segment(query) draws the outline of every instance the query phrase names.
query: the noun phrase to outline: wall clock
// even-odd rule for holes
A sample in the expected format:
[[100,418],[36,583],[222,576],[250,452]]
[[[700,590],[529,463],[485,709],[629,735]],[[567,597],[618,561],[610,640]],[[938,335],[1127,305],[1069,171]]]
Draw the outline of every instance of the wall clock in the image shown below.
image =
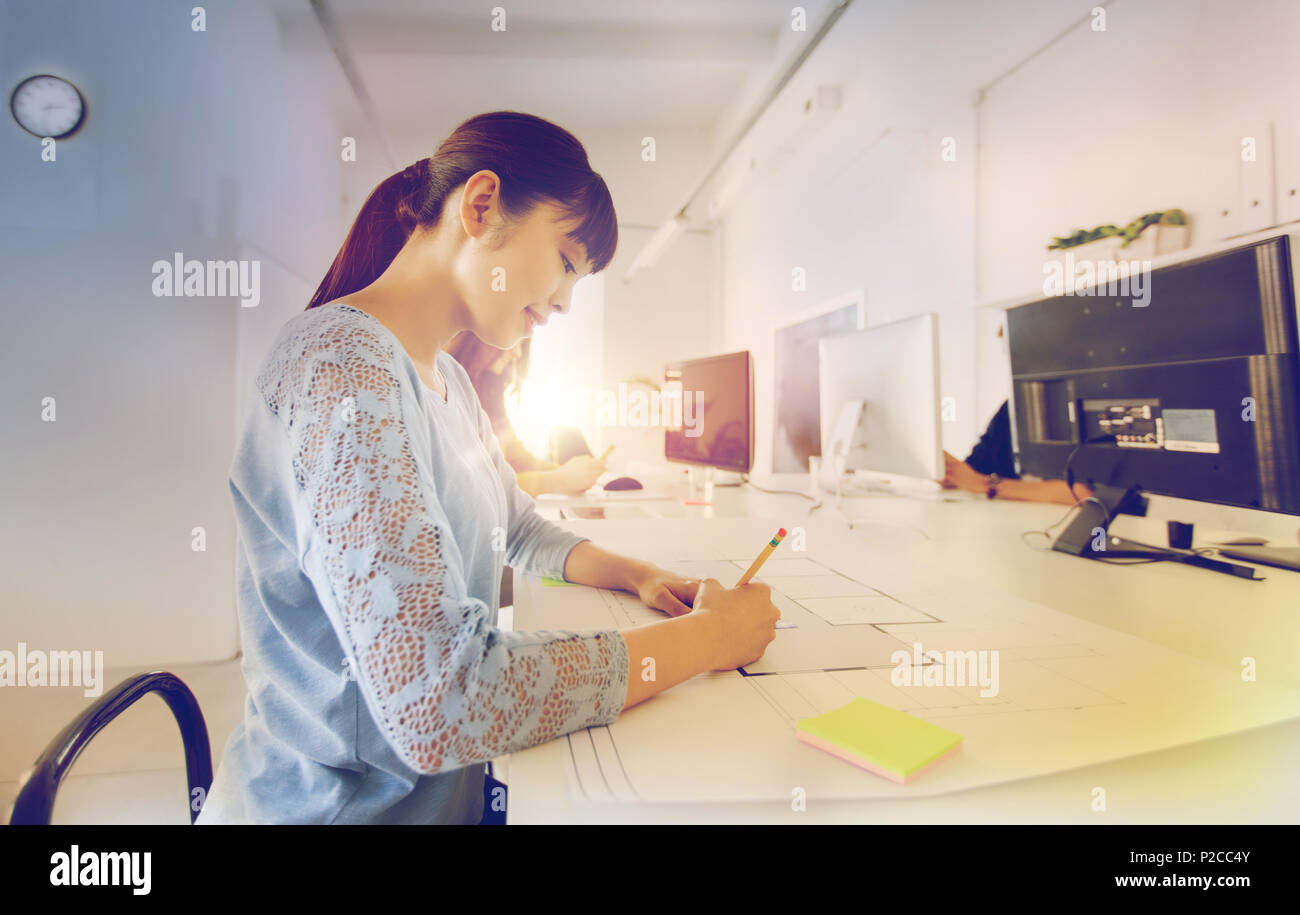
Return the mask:
[[59,77],[47,74],[39,74],[26,79],[17,86],[11,95],[10,106],[12,115],[22,128],[37,137],[59,139],[72,135],[83,125],[86,112],[85,98],[73,84]]

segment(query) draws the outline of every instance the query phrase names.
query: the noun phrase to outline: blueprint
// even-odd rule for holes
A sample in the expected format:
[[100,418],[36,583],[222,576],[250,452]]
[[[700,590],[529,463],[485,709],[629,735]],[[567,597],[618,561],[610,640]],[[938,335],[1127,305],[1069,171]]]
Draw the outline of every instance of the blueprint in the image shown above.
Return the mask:
[[[805,531],[804,550],[779,548],[755,579],[768,583],[784,623],[762,659],[743,670],[704,673],[624,712],[614,724],[567,735],[572,783],[582,798],[593,803],[774,800],[790,798],[797,789],[812,799],[895,797],[937,794],[1045,774],[1153,751],[1300,716],[1300,691],[1245,680],[1229,671],[1014,596],[973,589],[902,568],[841,535],[842,527]],[[795,721],[832,710],[860,696],[910,713],[963,735],[962,751],[907,786],[897,785],[795,739]],[[598,528],[602,547],[646,559],[690,577],[712,577],[732,587],[770,533],[754,519],[718,519],[701,538],[698,523],[667,520]],[[516,628],[623,628],[668,618],[629,594],[582,587],[548,588],[525,576],[516,583]]]

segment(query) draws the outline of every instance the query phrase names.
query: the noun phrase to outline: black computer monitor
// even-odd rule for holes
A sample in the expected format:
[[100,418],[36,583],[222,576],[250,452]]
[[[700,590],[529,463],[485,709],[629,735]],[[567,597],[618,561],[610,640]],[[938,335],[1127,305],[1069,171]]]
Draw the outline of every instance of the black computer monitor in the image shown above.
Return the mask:
[[1110,494],[1110,509],[1134,508],[1133,495],[1143,492],[1290,514],[1300,514],[1300,359],[1289,238],[1281,236],[1150,271],[1140,292],[1131,283],[1109,282],[1009,309],[1007,322],[1013,381],[1013,435],[1019,471],[1052,478],[1072,477]]
[[749,350],[711,357],[670,363],[665,370],[665,385],[671,399],[681,397],[681,415],[665,425],[665,457],[670,461],[707,466],[744,473],[751,471],[754,460],[754,420],[753,363]]

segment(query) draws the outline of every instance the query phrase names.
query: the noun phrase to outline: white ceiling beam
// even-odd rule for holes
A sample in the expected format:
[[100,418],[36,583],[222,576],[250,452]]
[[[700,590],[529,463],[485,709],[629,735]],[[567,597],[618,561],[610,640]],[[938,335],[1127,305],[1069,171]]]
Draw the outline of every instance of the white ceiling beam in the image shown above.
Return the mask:
[[[337,17],[326,0],[309,0],[312,11],[310,28],[323,33],[353,91],[355,97],[364,117],[374,134],[377,142],[391,169],[399,168],[392,144],[385,128],[379,117],[353,56],[350,40],[344,36]],[[312,47],[318,49],[319,32],[313,36]]]
[[[581,21],[566,22],[508,19],[505,31],[492,32],[489,17],[435,19],[394,15],[339,13],[334,14],[353,54],[401,54],[431,56],[464,56],[646,61],[661,60],[765,62],[771,59],[778,46],[777,28],[739,25],[733,22],[673,24]],[[286,15],[280,20],[282,48],[289,51],[314,51],[319,49],[317,20],[309,15]]]

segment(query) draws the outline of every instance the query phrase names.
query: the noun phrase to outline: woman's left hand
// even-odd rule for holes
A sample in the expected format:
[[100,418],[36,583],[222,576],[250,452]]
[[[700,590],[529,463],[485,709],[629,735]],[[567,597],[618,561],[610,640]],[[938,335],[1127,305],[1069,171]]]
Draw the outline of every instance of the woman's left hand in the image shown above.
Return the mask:
[[650,566],[636,583],[636,592],[641,600],[648,606],[674,617],[690,613],[701,582],[657,567]]

